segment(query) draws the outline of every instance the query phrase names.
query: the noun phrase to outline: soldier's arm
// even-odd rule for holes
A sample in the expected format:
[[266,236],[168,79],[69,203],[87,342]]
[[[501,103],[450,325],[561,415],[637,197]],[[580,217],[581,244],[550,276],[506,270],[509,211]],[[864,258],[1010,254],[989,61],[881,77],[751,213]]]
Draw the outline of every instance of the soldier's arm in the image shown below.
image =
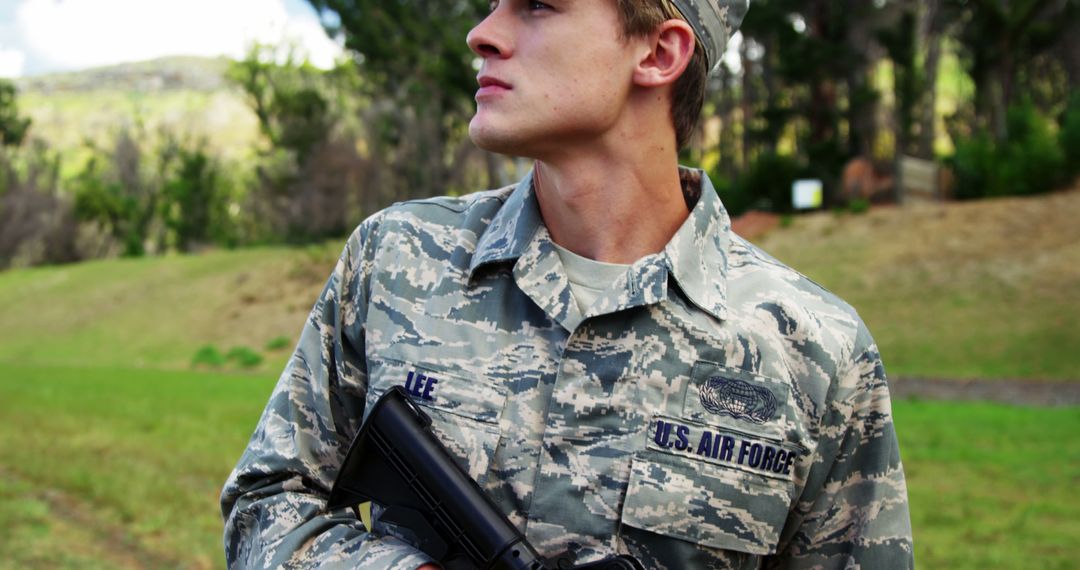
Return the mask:
[[338,469],[361,420],[367,383],[364,349],[365,265],[362,260],[367,230],[366,222],[352,237],[306,323],[296,349],[275,388],[249,444],[223,490],[220,504],[225,521],[225,550],[229,568],[268,568],[351,567],[414,570],[431,559],[398,539],[369,534],[353,515],[345,510],[325,512],[325,504]]
[[904,569],[913,567],[912,538],[905,481],[892,419],[890,399],[884,371],[876,346],[861,322],[852,361],[843,366],[832,388],[827,410],[821,426],[821,435],[815,462],[809,473],[803,494],[788,520],[778,554],[765,565],[771,568],[873,568]]

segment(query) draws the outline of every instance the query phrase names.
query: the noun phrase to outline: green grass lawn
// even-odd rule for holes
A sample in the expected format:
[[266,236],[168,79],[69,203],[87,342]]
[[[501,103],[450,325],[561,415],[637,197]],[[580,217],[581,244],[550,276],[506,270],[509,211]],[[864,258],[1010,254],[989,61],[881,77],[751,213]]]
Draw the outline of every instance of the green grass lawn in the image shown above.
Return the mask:
[[1080,380],[1080,327],[1075,326],[1080,316],[1080,224],[1075,223],[1075,212],[1080,211],[1080,190],[1041,197],[988,200],[976,202],[876,208],[864,215],[837,215],[827,212],[795,217],[789,227],[778,228],[757,241],[765,250],[833,291],[858,310],[877,341],[890,377],[913,376],[941,378],[1004,378]]
[[0,506],[0,527],[14,531],[0,542],[0,561],[9,561],[13,567],[184,567],[207,568],[221,566],[221,524],[216,511],[219,489],[244,448],[274,382],[266,376],[193,372],[172,372],[102,368],[37,367],[6,365],[0,367]]
[[1080,549],[1080,502],[1074,493],[1080,476],[1080,408],[1043,409],[979,403],[959,403],[907,401],[894,403],[894,411],[909,488],[917,563],[921,568],[946,569],[1075,568]]
[[[0,364],[0,490],[1,566],[16,568],[223,567],[217,498],[221,486],[246,443],[273,385],[272,376],[101,368],[52,367]],[[896,402],[894,407],[908,478],[918,561],[920,568],[1073,568],[1080,551],[1080,504],[1073,493],[1080,473],[1080,409],[1042,409],[966,403]]]

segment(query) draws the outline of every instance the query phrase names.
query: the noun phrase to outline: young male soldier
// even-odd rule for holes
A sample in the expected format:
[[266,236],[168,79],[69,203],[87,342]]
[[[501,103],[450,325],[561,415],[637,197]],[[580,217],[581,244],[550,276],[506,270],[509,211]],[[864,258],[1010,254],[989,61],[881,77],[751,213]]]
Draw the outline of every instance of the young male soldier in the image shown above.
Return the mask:
[[404,385],[431,414],[437,434],[542,555],[570,552],[579,563],[628,552],[649,568],[907,568],[913,564],[907,499],[885,379],[875,344],[853,308],[731,233],[729,219],[706,176],[676,164],[676,151],[691,133],[700,110],[705,76],[747,8],[744,0],[501,0],[467,38],[482,63],[470,135],[485,150],[533,158],[536,166],[517,186],[474,195],[400,203],[366,220],[351,236],[247,449],[222,494],[227,557],[231,567],[359,567],[413,570],[432,561],[408,542],[409,531],[376,521],[370,533],[349,511],[326,511],[327,496],[351,439],[372,403],[391,386]]

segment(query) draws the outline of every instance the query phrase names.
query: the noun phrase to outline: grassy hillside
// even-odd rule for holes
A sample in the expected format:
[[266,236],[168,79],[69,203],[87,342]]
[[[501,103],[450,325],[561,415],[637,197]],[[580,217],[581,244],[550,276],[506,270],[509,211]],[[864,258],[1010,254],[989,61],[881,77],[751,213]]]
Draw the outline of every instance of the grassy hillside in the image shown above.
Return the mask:
[[214,252],[196,256],[96,261],[68,266],[37,268],[0,273],[0,361],[79,366],[113,366],[185,369],[200,346],[212,345],[224,352],[239,346],[266,353],[271,367],[278,367],[285,360],[287,350],[265,351],[268,342],[282,336],[294,339],[335,262],[340,244],[304,249],[272,248]]
[[[1080,211],[1080,191],[1035,198],[877,209],[863,216],[822,213],[801,217],[758,240],[765,249],[842,296],[860,311],[878,341],[889,372],[894,376],[1080,379],[1080,328],[1074,326],[1080,316],[1080,224],[1075,224],[1075,212]],[[0,360],[19,362],[185,368],[198,348],[210,343],[223,352],[241,345],[265,353],[269,370],[281,363],[287,350],[265,351],[267,343],[284,335],[293,340],[332,266],[342,243],[305,249],[257,249],[179,257],[101,261],[0,273]]]
[[192,56],[168,56],[144,61],[117,64],[76,71],[52,73],[20,78],[15,80],[20,92],[54,93],[65,92],[84,92],[97,90],[105,87],[132,91],[155,92],[182,90],[215,91],[227,85],[224,76],[231,61],[225,57],[212,58]]
[[757,241],[768,251],[840,295],[858,309],[879,343],[887,370],[895,376],[1080,379],[1080,329],[1075,324],[1080,316],[1080,226],[1074,219],[1080,208],[1080,189],[1065,193],[1033,198],[1016,198],[952,204],[931,204],[876,209],[864,215],[815,214],[796,218],[789,227],[776,230]]
[[228,159],[244,159],[251,153],[258,139],[257,121],[239,89],[229,83],[225,76],[230,61],[224,58],[170,57],[155,60],[18,79],[20,113],[32,119],[31,136],[45,141],[62,155],[65,177],[77,172],[86,157],[86,143],[110,144],[120,129],[142,129],[152,137],[163,131],[179,137],[197,140],[205,137],[215,155]]

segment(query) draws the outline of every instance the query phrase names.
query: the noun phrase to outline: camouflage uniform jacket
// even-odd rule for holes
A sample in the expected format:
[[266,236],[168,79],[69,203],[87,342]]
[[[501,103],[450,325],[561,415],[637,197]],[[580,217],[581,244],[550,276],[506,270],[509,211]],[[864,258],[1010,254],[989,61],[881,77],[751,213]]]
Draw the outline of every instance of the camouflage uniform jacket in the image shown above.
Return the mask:
[[562,326],[578,309],[536,202],[530,175],[514,188],[398,204],[369,218],[354,232],[312,313],[247,449],[222,492],[226,553],[230,567],[347,567],[413,569],[430,559],[400,538],[408,533],[378,522],[370,534],[348,510],[328,512],[323,508],[335,475],[367,409],[389,386],[406,385],[433,418],[436,433],[541,553],[549,556],[570,549],[581,563],[617,552],[634,554],[649,568],[911,568],[912,544],[905,483],[891,416],[887,384],[875,344],[853,308],[731,232],[728,216],[706,176],[683,169],[683,186],[692,213],[663,251],[640,259],[596,303],[574,331]]

